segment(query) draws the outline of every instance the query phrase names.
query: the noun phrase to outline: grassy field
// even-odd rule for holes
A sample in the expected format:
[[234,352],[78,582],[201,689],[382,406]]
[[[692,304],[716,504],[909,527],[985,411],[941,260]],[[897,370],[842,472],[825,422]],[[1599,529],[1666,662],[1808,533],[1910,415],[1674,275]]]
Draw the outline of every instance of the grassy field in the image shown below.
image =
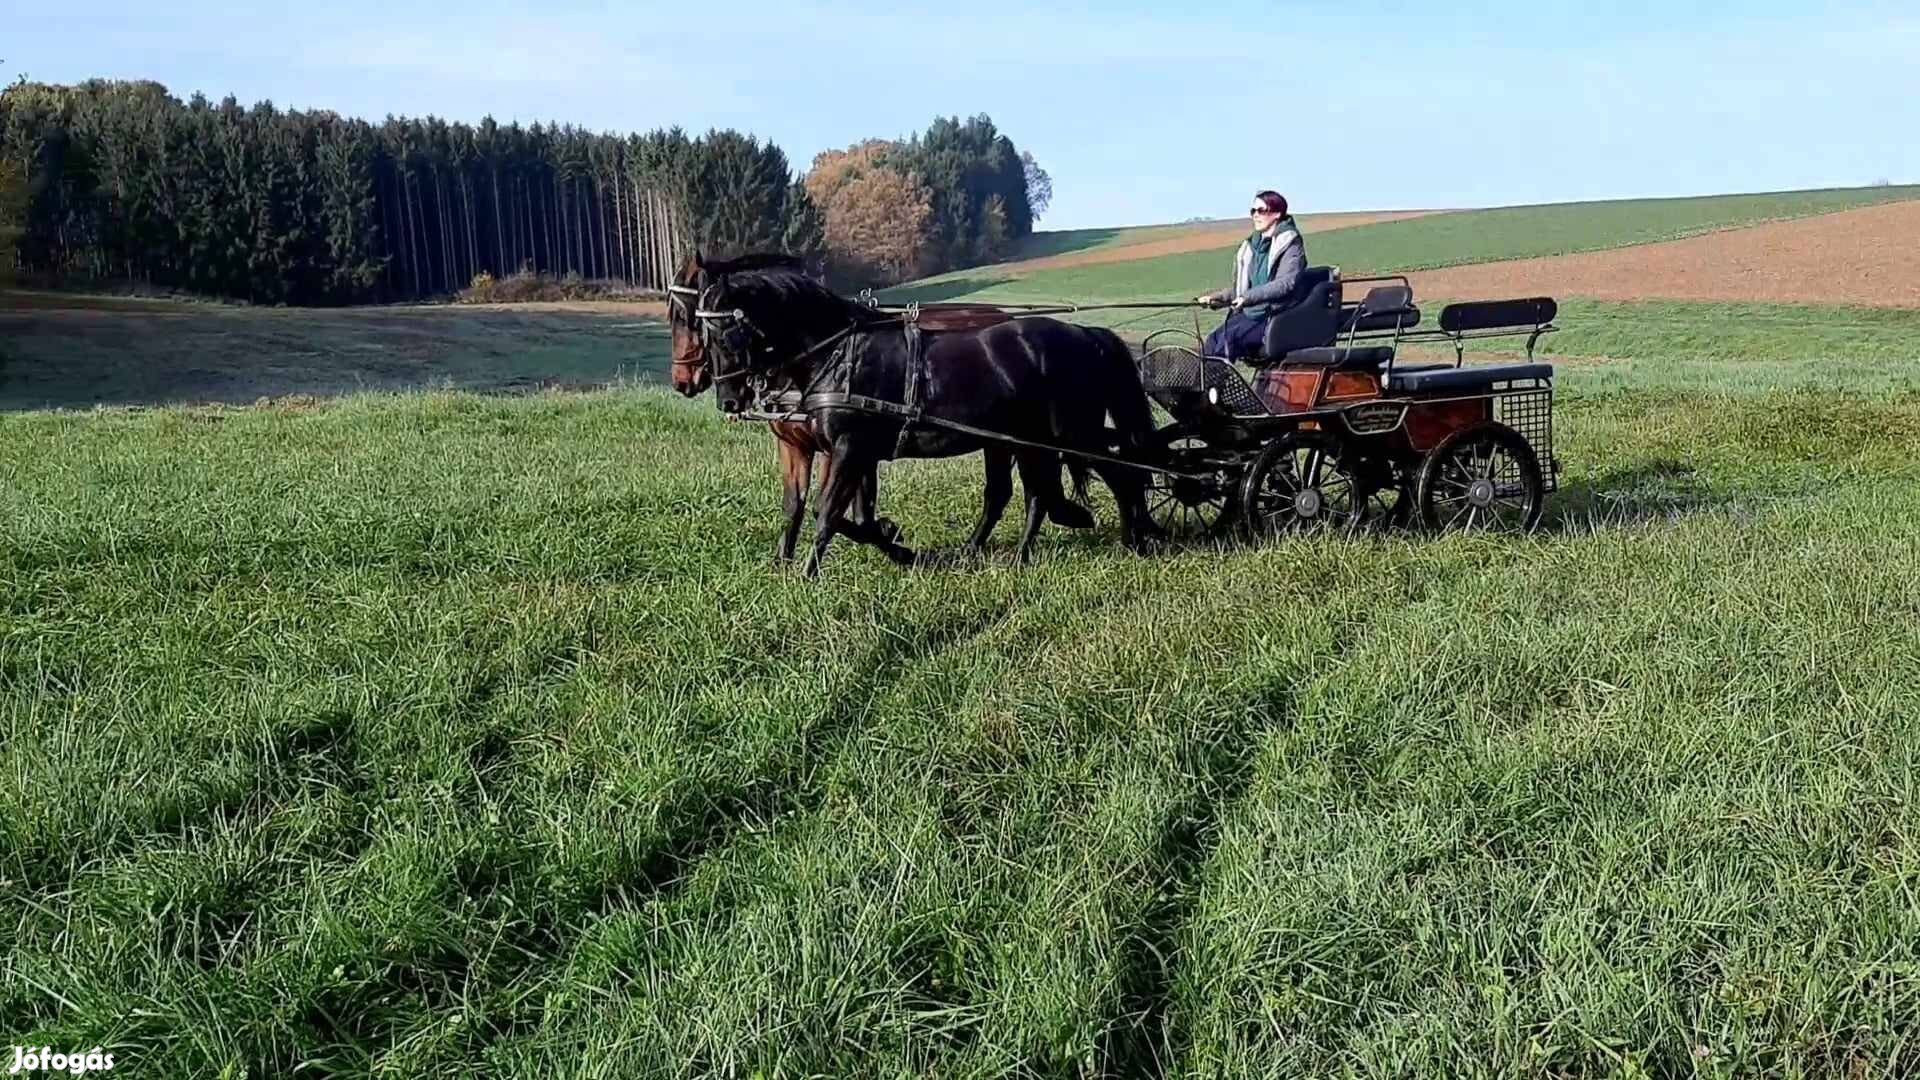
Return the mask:
[[[1796,218],[1892,200],[1920,197],[1920,187],[1882,187],[1695,198],[1574,203],[1458,212],[1339,229],[1315,238],[1311,226],[1303,223],[1313,263],[1338,266],[1348,275],[1423,269],[1594,250],[1669,239],[1763,221]],[[896,300],[984,299],[1008,302],[1069,299],[1084,302],[1185,298],[1224,282],[1234,241],[1227,241],[1219,251],[1188,253],[1127,262],[1044,269],[1014,277],[989,265],[911,283],[885,294]]]
[[[1570,306],[1556,351],[1583,356],[1562,368],[1559,454],[1568,468],[1543,533],[1525,540],[1415,536],[1124,555],[1112,534],[1045,533],[1035,567],[991,560],[903,574],[867,551],[837,545],[818,584],[770,568],[777,500],[768,436],[647,387],[581,393],[356,395],[334,402],[0,415],[0,1030],[18,1044],[114,1048],[133,1075],[892,1076],[1910,1075],[1920,1063],[1920,686],[1920,315],[1647,303]],[[978,503],[977,462],[889,465],[881,500],[916,545],[958,544]],[[512,334],[411,323],[454,370],[520,355]],[[645,367],[629,328],[583,323],[576,348]],[[314,313],[301,340],[358,340]]]
[[1192,222],[1185,224],[1041,231],[1022,238],[1011,259],[1020,260],[1150,242],[1217,225],[1225,226],[1225,222]]
[[665,369],[667,335],[658,304],[604,303],[536,304],[507,307],[401,306],[352,309],[277,309],[0,291],[0,410],[210,402],[249,403],[260,398],[451,387],[487,392],[511,392],[656,379]]

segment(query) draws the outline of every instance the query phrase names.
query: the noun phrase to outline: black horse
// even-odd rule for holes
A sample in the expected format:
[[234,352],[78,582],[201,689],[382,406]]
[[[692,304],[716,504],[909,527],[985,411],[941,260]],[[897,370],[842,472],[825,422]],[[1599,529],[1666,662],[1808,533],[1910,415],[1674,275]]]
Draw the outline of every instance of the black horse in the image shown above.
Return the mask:
[[[697,253],[690,256],[673,282],[669,296],[669,317],[672,340],[671,378],[674,388],[688,398],[708,390],[712,382],[701,333],[692,314],[697,296],[719,275],[777,267],[805,272],[803,261],[786,254],[761,254],[723,261],[709,260]],[[821,489],[829,487],[833,466],[832,449],[810,418],[772,420],[768,425],[776,440],[782,474],[784,525],[776,546],[776,561],[786,562],[792,559],[802,522],[816,456],[822,460]],[[982,552],[1011,497],[1015,459],[1004,447],[988,447],[984,454],[985,482],[981,517],[965,547],[970,552]],[[1070,528],[1092,528],[1095,522],[1086,508],[1087,469],[1082,461],[1072,458],[1066,463],[1073,480],[1074,501],[1048,510],[1052,521]],[[897,526],[875,513],[877,477],[870,473],[850,506],[848,515],[856,521],[869,521],[897,535]]]
[[[698,301],[718,405],[729,414],[747,410],[762,390],[797,388],[808,391],[807,407],[836,464],[819,504],[814,545],[804,570],[814,575],[836,532],[878,548],[899,564],[911,564],[917,555],[884,531],[847,517],[848,505],[881,461],[902,457],[935,458],[1010,447],[1027,493],[1026,519],[1019,550],[1024,561],[1042,520],[1052,512],[1065,516],[1077,509],[1060,489],[1060,449],[1112,455],[1106,423],[1110,416],[1122,451],[1143,458],[1153,443],[1151,413],[1130,351],[1113,332],[1037,317],[997,322],[980,329],[927,335],[917,346],[898,315],[884,314],[845,299],[790,268],[713,273]],[[1143,471],[1127,465],[1093,459],[1092,466],[1117,497],[1123,543],[1138,551],[1152,528],[1145,509]],[[1009,485],[989,485],[986,526],[1011,495]]]

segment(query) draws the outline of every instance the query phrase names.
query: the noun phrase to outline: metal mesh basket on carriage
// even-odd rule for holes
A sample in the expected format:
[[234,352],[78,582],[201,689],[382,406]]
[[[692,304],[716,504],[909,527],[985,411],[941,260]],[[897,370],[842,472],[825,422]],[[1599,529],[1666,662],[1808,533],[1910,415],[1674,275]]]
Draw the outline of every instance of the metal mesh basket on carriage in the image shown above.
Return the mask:
[[1151,399],[1177,418],[1189,418],[1207,410],[1223,411],[1239,416],[1268,414],[1268,410],[1238,370],[1226,361],[1202,356],[1193,348],[1183,344],[1164,344],[1147,348],[1140,357],[1139,367],[1143,385]]

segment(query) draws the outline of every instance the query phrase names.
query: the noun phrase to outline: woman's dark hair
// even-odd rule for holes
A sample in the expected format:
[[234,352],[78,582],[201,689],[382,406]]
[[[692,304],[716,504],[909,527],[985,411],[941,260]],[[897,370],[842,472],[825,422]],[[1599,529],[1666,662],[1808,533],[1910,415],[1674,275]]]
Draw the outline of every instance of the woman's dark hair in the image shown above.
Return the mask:
[[1288,204],[1283,195],[1271,190],[1264,190],[1255,195],[1255,199],[1264,205],[1267,209],[1280,216],[1285,216],[1288,212]]

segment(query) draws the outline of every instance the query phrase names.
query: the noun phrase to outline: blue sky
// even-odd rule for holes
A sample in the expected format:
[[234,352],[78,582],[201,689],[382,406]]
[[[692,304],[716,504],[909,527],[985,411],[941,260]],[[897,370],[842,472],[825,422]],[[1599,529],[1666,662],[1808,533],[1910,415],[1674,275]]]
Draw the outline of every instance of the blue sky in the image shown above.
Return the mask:
[[933,5],[778,2],[631,4],[470,2],[453,6],[348,0],[269,11],[252,4],[201,0],[62,8],[10,0],[0,20],[0,77],[69,82],[92,76],[156,78],[182,97],[195,91],[366,116],[433,113],[452,119],[563,120],[602,130],[737,127],[777,141],[803,170],[818,150],[921,129],[936,115],[986,112],[1053,175],[1056,200],[1042,227],[1071,228],[1238,215],[1254,189],[1276,186],[1302,211],[1482,205],[1920,181],[1920,8],[1912,3],[1563,3],[1497,0],[1467,14],[1411,4],[1157,3],[1053,4],[1040,11],[994,0]]

